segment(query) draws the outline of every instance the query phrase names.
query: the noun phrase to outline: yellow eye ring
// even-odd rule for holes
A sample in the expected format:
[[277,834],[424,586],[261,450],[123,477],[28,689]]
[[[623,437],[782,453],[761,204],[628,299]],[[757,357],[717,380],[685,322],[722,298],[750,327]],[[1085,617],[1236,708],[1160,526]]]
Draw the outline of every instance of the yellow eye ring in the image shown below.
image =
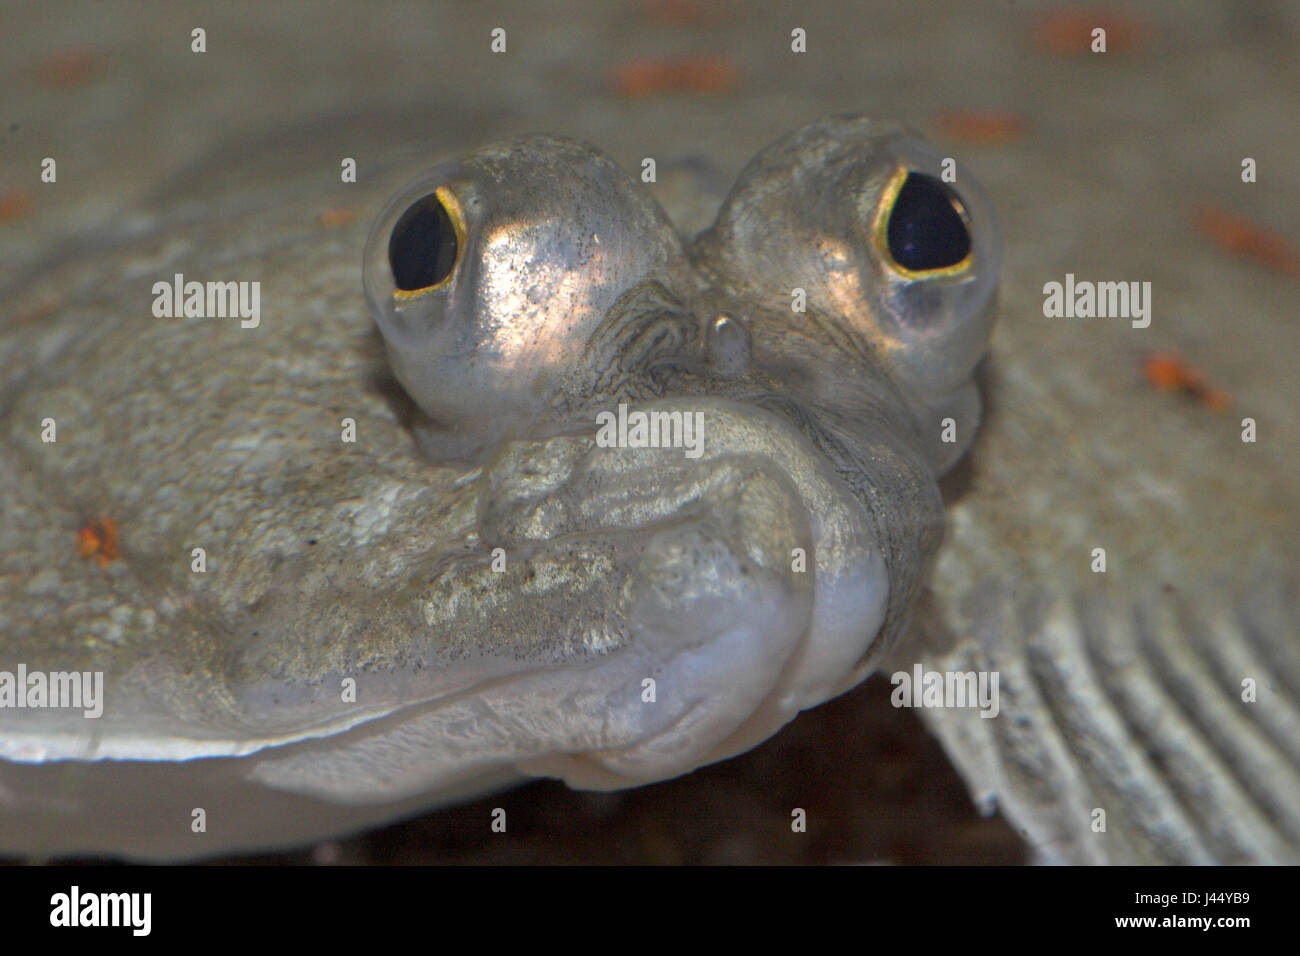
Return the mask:
[[[463,209],[458,198],[448,186],[440,186],[435,190],[434,195],[441,206],[451,224],[456,244],[455,256],[448,272],[441,280],[431,285],[411,290],[397,288],[393,292],[393,300],[400,305],[446,287],[455,275],[464,254],[467,234]],[[394,232],[399,228],[395,225]]]
[[[882,193],[878,204],[872,229],[872,239],[878,258],[887,263],[891,269],[904,278],[914,280],[953,277],[964,274],[972,267],[974,256],[974,244],[963,259],[948,266],[926,270],[911,270],[898,263],[889,246],[888,229],[898,196],[909,177],[914,171],[900,166],[894,171]],[[969,232],[970,228],[969,215],[964,205],[954,193],[948,196]]]

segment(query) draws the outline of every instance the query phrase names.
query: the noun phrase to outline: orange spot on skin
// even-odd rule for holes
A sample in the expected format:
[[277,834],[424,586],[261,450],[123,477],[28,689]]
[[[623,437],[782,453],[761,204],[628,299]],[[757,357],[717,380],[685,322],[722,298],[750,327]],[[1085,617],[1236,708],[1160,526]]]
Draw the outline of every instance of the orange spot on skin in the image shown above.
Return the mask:
[[106,518],[99,521],[92,521],[79,531],[77,547],[78,553],[82,558],[94,557],[100,567],[105,567],[119,557],[118,536],[115,520],[111,518]]
[[1199,230],[1218,245],[1233,253],[1249,257],[1274,270],[1290,276],[1300,276],[1300,254],[1282,235],[1219,207],[1202,205],[1195,214],[1194,221]]
[[349,224],[358,218],[362,212],[358,209],[351,207],[338,207],[322,211],[317,217],[317,224],[327,228],[336,228]]
[[1170,353],[1158,352],[1147,356],[1144,361],[1144,373],[1149,383],[1160,389],[1169,390],[1180,388],[1183,380],[1184,367],[1179,359]]
[[24,217],[30,211],[31,201],[30,194],[26,189],[14,188],[0,194],[0,222],[10,221]]
[[1225,411],[1232,402],[1227,392],[1211,387],[1203,373],[1187,364],[1177,351],[1157,351],[1147,355],[1143,362],[1143,373],[1148,383],[1161,390],[1180,391],[1214,411]]
[[1226,392],[1215,389],[1211,389],[1197,396],[1207,407],[1214,411],[1226,411],[1231,405],[1231,398]]
[[732,4],[723,0],[650,0],[643,5],[643,12],[652,22],[667,26],[693,26],[714,25],[732,18]]
[[616,92],[623,97],[637,98],[665,92],[720,94],[733,90],[737,81],[737,70],[728,58],[717,56],[678,58],[643,58],[627,62],[615,72],[614,83]]
[[59,51],[36,63],[36,75],[39,82],[52,89],[72,89],[84,86],[100,72],[101,62],[99,54],[92,47],[80,46]]
[[1014,141],[1022,135],[1027,125],[1022,116],[1006,111],[950,111],[938,114],[937,123],[944,135],[959,141],[978,144],[994,144]]
[[1055,54],[1069,56],[1091,54],[1092,31],[1099,27],[1106,31],[1106,52],[1126,53],[1136,51],[1146,44],[1150,31],[1137,19],[1127,14],[1102,8],[1081,8],[1052,13],[1039,20],[1033,31],[1034,42],[1042,49]]

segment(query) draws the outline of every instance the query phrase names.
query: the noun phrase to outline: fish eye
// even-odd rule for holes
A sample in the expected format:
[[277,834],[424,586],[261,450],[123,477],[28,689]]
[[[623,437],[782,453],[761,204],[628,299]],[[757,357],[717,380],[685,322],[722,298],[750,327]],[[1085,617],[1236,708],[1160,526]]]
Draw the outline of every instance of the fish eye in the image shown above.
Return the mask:
[[963,265],[971,254],[972,241],[964,205],[955,191],[936,177],[916,172],[908,172],[894,196],[885,231],[887,249],[895,264],[903,270],[913,273],[927,273],[939,270],[954,270]]
[[399,293],[425,292],[446,283],[454,271],[461,250],[463,229],[460,225],[459,210],[449,191],[442,188],[411,203],[398,219],[390,233],[387,250],[390,268]]

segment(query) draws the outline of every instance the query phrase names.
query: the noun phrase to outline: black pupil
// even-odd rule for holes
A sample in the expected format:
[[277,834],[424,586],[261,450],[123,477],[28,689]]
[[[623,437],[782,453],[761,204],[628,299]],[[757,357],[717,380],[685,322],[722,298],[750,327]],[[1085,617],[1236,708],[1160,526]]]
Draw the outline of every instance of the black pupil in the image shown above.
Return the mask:
[[910,172],[895,199],[887,227],[888,250],[898,265],[910,271],[919,272],[948,267],[959,263],[970,254],[971,238],[958,208],[959,200],[946,184],[932,176]]
[[398,290],[413,291],[434,286],[446,279],[455,265],[457,250],[456,234],[450,216],[435,193],[413,203],[398,220],[391,233],[388,249],[390,265]]

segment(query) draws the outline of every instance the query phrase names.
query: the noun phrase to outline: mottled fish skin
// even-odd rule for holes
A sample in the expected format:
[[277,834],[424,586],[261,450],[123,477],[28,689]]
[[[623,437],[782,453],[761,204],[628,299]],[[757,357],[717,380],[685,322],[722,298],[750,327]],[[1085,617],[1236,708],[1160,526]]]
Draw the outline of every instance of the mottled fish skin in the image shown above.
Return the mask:
[[[1043,860],[1087,863],[1296,862],[1300,857],[1300,520],[1298,382],[1292,366],[1300,348],[1300,326],[1289,317],[1295,283],[1241,260],[1228,260],[1183,223],[1187,186],[1153,167],[1131,183],[1146,219],[1172,224],[1155,243],[1132,245],[1111,277],[1151,280],[1154,300],[1152,327],[1136,330],[1127,319],[1058,320],[1044,315],[1041,283],[1087,267],[1058,252],[1061,272],[1044,276],[1041,246],[1066,237],[1007,227],[1007,271],[1020,281],[1003,281],[1000,323],[980,378],[986,405],[985,423],[968,457],[945,484],[948,524],[919,630],[925,643],[897,667],[999,671],[1002,709],[995,720],[968,710],[921,710],[982,806],[1001,810]],[[1172,347],[1200,356],[1233,403],[1226,412],[1152,388],[1142,378],[1143,359],[1152,349]],[[1026,193],[1044,195],[1058,171],[1044,167]],[[1106,549],[1106,573],[1093,573],[1094,548]],[[1258,424],[1258,442],[1242,441],[1246,417]],[[995,197],[1003,208],[1018,201],[1006,189]],[[1243,701],[1245,680],[1253,681],[1257,699]],[[1249,291],[1260,307],[1238,306]]]
[[[660,779],[753,747],[798,713],[861,680],[906,631],[909,607],[940,538],[942,507],[935,479],[955,455],[933,437],[942,416],[959,414],[968,445],[979,411],[969,376],[988,334],[997,264],[997,228],[976,185],[963,186],[975,248],[961,265],[872,287],[874,234],[852,215],[831,219],[816,166],[835,174],[863,219],[884,217],[909,170],[938,177],[939,158],[895,125],[847,117],[811,126],[760,156],[742,176],[716,227],[688,255],[653,204],[588,147],[543,136],[477,151],[460,186],[480,271],[467,271],[467,290],[494,290],[524,310],[573,297],[536,373],[463,382],[490,415],[448,426],[441,376],[419,377],[437,349],[403,365],[413,339],[380,322],[397,369],[422,411],[387,377],[385,356],[356,300],[357,229],[322,232],[308,187],[286,188],[269,209],[234,196],[220,216],[184,222],[194,199],[178,195],[146,236],[116,237],[92,262],[53,263],[14,296],[17,313],[61,287],[67,301],[39,325],[10,327],[0,342],[12,517],[5,527],[5,577],[15,587],[3,606],[6,656],[34,670],[104,670],[105,716],[94,723],[60,710],[8,712],[1,742],[2,845],[33,853],[104,852],[163,858],[285,845],[368,825],[532,774],[603,790]],[[201,280],[251,277],[263,281],[263,323],[249,331],[230,319],[158,320],[149,313],[154,281],[177,272]],[[593,413],[620,401],[705,415],[709,442],[698,460],[673,449],[595,448]],[[794,319],[783,277],[754,275],[768,201],[807,212],[788,236],[809,257],[809,311]],[[121,559],[102,568],[65,550],[68,530],[107,515],[122,529]],[[596,249],[579,217],[558,218],[541,200],[567,177],[572,208],[595,208],[609,252]],[[852,281],[904,308],[903,314],[842,311],[844,284]],[[541,295],[508,286],[514,276],[540,282],[549,262],[576,241],[581,249]],[[594,268],[611,256],[614,295],[587,299]],[[931,323],[913,327],[907,295],[928,284]],[[50,416],[61,424],[58,444],[45,446],[24,423]],[[818,264],[829,240],[844,244],[823,287]],[[190,840],[189,816],[200,805],[211,821],[203,840]],[[338,441],[343,418],[355,419],[365,439],[352,448]],[[483,342],[446,350],[452,363],[490,354]],[[652,709],[639,698],[648,673],[664,688]],[[506,573],[487,571],[495,546],[512,556]],[[394,183],[382,177],[357,197],[377,201]],[[193,547],[207,548],[207,572],[190,571]],[[742,323],[749,341],[739,347],[721,318]],[[359,683],[355,704],[338,693],[346,677]]]
[[[985,421],[967,463],[946,481],[947,526],[918,629],[929,650],[904,649],[885,667],[997,668],[1002,677],[1001,715],[988,721],[972,711],[921,710],[984,807],[999,806],[1043,860],[1088,862],[1295,861],[1300,647],[1297,641],[1297,385],[1292,369],[1300,327],[1286,317],[1294,286],[1240,263],[1225,264],[1187,229],[1170,229],[1126,267],[1125,276],[1155,279],[1160,343],[1209,348],[1217,381],[1235,395],[1233,414],[1221,416],[1145,388],[1135,370],[1151,341],[1120,328],[1045,320],[1031,250],[1056,237],[1010,228],[1001,323],[983,372]],[[61,296],[70,300],[39,329],[14,329],[0,337],[5,429],[1,614],[62,615],[60,662],[70,653],[95,656],[143,637],[158,667],[166,665],[169,643],[185,643],[226,667],[206,608],[175,602],[166,643],[112,608],[165,607],[151,574],[66,561],[71,531],[117,500],[103,490],[105,460],[93,446],[84,450],[80,474],[38,484],[27,479],[32,430],[13,410],[24,380],[65,338],[85,335],[107,316],[133,316],[133,323],[92,367],[112,371],[112,357],[141,342],[148,282],[174,265],[200,273],[194,247],[223,251],[231,276],[270,278],[262,257],[278,255],[283,294],[310,302],[316,325],[288,328],[287,357],[317,354],[315,369],[285,357],[275,368],[311,406],[345,396],[352,371],[382,366],[382,350],[356,300],[354,260],[368,222],[327,231],[310,226],[328,184],[300,177],[242,177],[236,165],[227,177],[189,182],[192,219],[235,201],[251,180],[266,191],[244,207],[282,206],[209,224],[188,242],[161,231],[184,219],[180,204],[168,203],[152,234],[41,270],[6,295],[4,316],[19,314]],[[212,819],[240,819],[245,846],[270,846],[295,839],[285,821],[304,820],[303,833],[362,826],[402,815],[400,805],[365,812],[278,791],[278,805],[221,759],[171,766],[167,780],[177,789],[200,793]],[[156,855],[177,852],[157,840],[166,813],[143,818],[137,808],[160,793],[152,763],[27,765],[31,789],[52,809],[74,814],[92,795],[123,847]],[[411,413],[391,384],[344,403],[369,415],[380,465],[414,484],[428,473],[413,466],[402,416]],[[265,381],[265,354],[226,329],[213,328],[189,355],[200,364],[215,355],[250,382]],[[1021,168],[995,199],[1018,225],[1036,221],[1020,198],[1061,195],[1056,169]],[[36,851],[60,845],[61,817],[48,814],[5,819],[5,848]],[[148,552],[133,543],[180,490],[156,498],[146,475],[137,480],[124,547],[138,565]],[[1186,196],[1155,168],[1124,189],[1141,192],[1154,218],[1180,223]],[[312,537],[336,503],[315,501],[309,487],[279,489],[286,512],[307,508],[299,534]],[[374,209],[407,173],[357,184],[359,202]],[[1249,414],[1262,425],[1259,444],[1240,443],[1240,418]],[[238,812],[254,796],[268,808],[264,830]],[[1240,703],[1239,674],[1258,678],[1259,703]],[[205,400],[240,400],[241,386],[233,380],[224,391],[207,383]],[[1244,311],[1235,305],[1246,282],[1269,307]],[[1108,550],[1107,574],[1089,572],[1093,546]],[[451,152],[492,140],[491,130],[462,137]],[[333,438],[341,410],[332,408],[318,423]],[[0,798],[23,792],[7,773],[0,777]],[[466,783],[467,793],[503,782],[486,777]],[[338,362],[334,385],[310,381]],[[1093,831],[1096,808],[1106,809],[1107,832]],[[88,400],[70,387],[61,398],[83,408]],[[260,527],[231,508],[224,522]],[[69,363],[69,381],[86,377],[83,367]],[[187,554],[192,541],[167,542]],[[173,809],[189,822],[183,799]]]
[[[1287,368],[1300,348],[1300,327],[1276,313],[1237,311],[1214,361],[1235,399],[1226,415],[1139,385],[1143,342],[1124,329],[1088,330],[1043,318],[1041,300],[1007,298],[983,379],[988,406],[985,428],[949,489],[948,525],[922,630],[931,648],[899,663],[945,670],[997,670],[1001,679],[1001,712],[995,720],[957,709],[920,711],[985,807],[1000,807],[1044,860],[1098,863],[1297,862],[1300,858],[1300,656],[1298,556],[1296,376]],[[1187,237],[1163,251],[1156,289],[1194,285],[1209,253]],[[1269,437],[1256,443],[1242,442],[1243,418],[1252,417]],[[1188,327],[1227,320],[1207,310],[1184,317]],[[1093,548],[1106,549],[1106,573],[1093,573]],[[1243,701],[1246,680],[1253,682],[1256,700]],[[1094,829],[1104,810],[1105,832]]]

